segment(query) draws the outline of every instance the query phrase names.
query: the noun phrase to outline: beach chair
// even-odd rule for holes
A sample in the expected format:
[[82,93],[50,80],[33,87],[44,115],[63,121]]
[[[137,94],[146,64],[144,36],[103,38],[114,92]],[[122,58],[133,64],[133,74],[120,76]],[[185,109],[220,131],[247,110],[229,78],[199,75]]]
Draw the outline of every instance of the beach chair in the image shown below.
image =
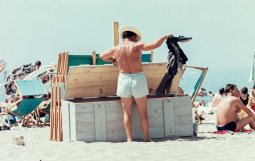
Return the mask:
[[19,80],[15,81],[16,86],[17,88],[17,92],[19,95],[19,99],[15,102],[6,106],[7,110],[7,112],[21,118],[20,122],[23,122],[24,125],[29,125],[31,122],[38,125],[37,119],[38,113],[36,112],[36,108],[38,107],[48,94],[47,90],[46,90],[41,81],[42,80],[36,79],[38,80]]

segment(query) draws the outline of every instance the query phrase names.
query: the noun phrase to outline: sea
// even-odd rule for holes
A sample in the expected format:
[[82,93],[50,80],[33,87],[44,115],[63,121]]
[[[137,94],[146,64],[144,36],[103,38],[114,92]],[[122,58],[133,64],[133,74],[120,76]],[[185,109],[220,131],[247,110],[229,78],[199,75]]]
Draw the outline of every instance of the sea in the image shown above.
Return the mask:
[[[220,69],[210,70],[210,67],[201,86],[201,87],[205,89],[207,93],[210,91],[213,93],[217,93],[220,88],[225,87],[226,84],[231,83],[232,83],[236,84],[239,89],[240,91],[240,89],[245,86],[249,88],[247,89],[252,89],[253,84],[252,82],[248,82],[250,72],[249,70],[233,69]],[[184,90],[185,94],[187,94],[191,95],[194,91],[194,87],[202,71],[198,70],[192,69],[187,68],[180,82],[180,87]],[[4,78],[4,77],[3,73],[0,73],[0,102],[4,100],[5,96],[3,88]],[[202,99],[206,101],[207,102],[212,98],[210,97],[198,97],[197,96],[196,101],[202,100]]]

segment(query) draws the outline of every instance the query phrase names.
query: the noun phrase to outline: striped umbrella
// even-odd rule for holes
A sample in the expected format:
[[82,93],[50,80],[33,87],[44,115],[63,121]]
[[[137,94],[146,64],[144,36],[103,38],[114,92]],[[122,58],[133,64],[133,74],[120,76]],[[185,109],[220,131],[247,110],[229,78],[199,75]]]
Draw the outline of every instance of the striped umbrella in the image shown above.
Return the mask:
[[254,54],[251,67],[251,71],[249,79],[249,82],[254,82],[255,84],[255,52]]

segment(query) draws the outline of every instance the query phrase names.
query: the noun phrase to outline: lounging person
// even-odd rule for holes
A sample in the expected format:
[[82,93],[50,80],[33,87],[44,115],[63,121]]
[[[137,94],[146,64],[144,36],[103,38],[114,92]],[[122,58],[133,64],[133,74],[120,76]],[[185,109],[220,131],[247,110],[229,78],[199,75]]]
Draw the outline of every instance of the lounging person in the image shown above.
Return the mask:
[[192,104],[193,108],[197,108],[194,110],[195,117],[195,121],[196,120],[200,123],[202,123],[202,120],[205,120],[205,117],[203,116],[204,114],[204,110],[200,109],[203,108],[205,106],[206,102],[204,100],[200,100],[202,101],[196,102]]
[[[225,130],[238,131],[243,130],[246,125],[249,124],[252,129],[255,129],[255,116],[251,110],[247,108],[246,107],[239,98],[240,97],[240,93],[236,85],[232,84],[228,84],[225,88],[226,93],[226,97],[223,98],[219,104],[217,109],[216,118],[216,127],[218,131]],[[248,116],[245,117],[239,120],[238,113],[242,110],[246,112]]]
[[132,131],[131,106],[133,97],[137,105],[139,113],[140,119],[140,123],[143,133],[144,141],[149,141],[149,124],[147,112],[147,103],[148,87],[146,78],[143,71],[141,60],[141,55],[142,51],[147,51],[155,49],[161,46],[164,41],[171,35],[169,34],[165,35],[160,38],[154,42],[147,44],[139,42],[141,38],[141,33],[136,28],[129,26],[120,29],[119,33],[122,38],[123,42],[117,46],[110,49],[101,53],[100,58],[108,62],[113,62],[117,63],[119,70],[119,75],[118,80],[117,91],[116,95],[121,97],[121,103],[123,108],[124,120],[124,126],[127,136],[127,141],[129,142],[133,140]]
[[247,106],[249,98],[248,89],[247,87],[243,87],[240,91],[240,98],[242,102],[243,102],[245,106]]
[[222,99],[224,94],[224,88],[220,88],[219,91],[219,93],[216,93],[213,98],[211,102],[211,107],[213,108],[217,108],[218,105]]

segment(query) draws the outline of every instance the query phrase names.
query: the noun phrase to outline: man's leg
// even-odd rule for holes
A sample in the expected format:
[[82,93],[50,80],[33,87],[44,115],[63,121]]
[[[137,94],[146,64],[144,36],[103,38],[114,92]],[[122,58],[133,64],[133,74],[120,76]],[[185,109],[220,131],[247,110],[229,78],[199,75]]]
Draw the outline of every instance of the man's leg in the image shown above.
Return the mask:
[[136,99],[135,100],[136,103],[138,108],[140,119],[140,125],[142,129],[144,138],[144,141],[148,141],[149,139],[149,123],[147,111],[147,96],[144,96],[144,97]]
[[249,124],[251,128],[255,130],[255,123],[254,119],[250,116],[246,117],[245,117],[237,121],[237,124],[236,131],[240,131],[241,130],[248,124]]
[[131,142],[133,138],[132,133],[132,120],[131,113],[132,115],[131,107],[132,101],[132,97],[128,98],[121,98],[121,102],[123,110],[124,117],[123,124],[124,122],[124,126],[127,136],[127,142]]

